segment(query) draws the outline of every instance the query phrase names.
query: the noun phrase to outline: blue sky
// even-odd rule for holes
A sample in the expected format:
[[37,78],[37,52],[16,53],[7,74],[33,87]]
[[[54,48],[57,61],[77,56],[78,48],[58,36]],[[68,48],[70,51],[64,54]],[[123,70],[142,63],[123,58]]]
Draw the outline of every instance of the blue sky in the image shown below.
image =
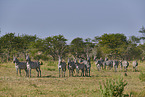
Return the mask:
[[40,38],[45,38],[50,36],[62,34],[68,41],[69,43],[73,39],[77,37],[80,37],[84,39],[89,38],[93,39],[96,36],[100,36],[104,34],[105,33],[122,33],[126,35],[128,37],[133,35],[137,36],[141,36],[138,31],[139,31],[142,26],[144,26],[145,28],[145,0],[0,0],[0,26],[1,32],[0,36],[4,35],[11,32],[15,33],[17,36],[19,32],[21,36],[22,34],[35,35],[35,34]]

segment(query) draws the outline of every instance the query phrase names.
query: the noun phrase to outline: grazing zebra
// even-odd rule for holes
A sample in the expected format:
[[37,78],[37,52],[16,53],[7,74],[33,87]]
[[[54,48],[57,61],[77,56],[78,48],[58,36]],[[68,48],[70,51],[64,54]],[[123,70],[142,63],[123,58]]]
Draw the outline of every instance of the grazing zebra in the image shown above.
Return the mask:
[[126,72],[129,65],[128,61],[124,60],[123,62],[122,60],[122,65],[124,68],[125,72]]
[[133,66],[133,71],[136,71],[138,64],[139,63],[135,60],[135,62],[134,60],[132,64]]
[[66,67],[66,62],[65,64],[64,59],[63,61],[61,57],[59,57],[58,67],[59,71],[59,78],[61,76],[60,71],[61,69],[62,77],[65,77]]
[[74,71],[76,68],[75,62],[69,58],[68,59],[68,64],[69,76],[73,75],[71,76],[73,76]]
[[19,71],[20,77],[21,75],[21,69],[24,69],[26,73],[26,77],[27,75],[27,69],[26,62],[19,62],[19,60],[15,57],[13,57],[13,63],[15,63],[15,65],[17,76],[18,74],[18,69]]
[[36,69],[37,73],[38,71],[37,77],[39,77],[40,76],[41,78],[41,74],[40,65],[41,65],[40,62],[36,61],[35,62],[31,61],[30,57],[28,56],[30,55],[26,55],[27,69],[28,73],[28,77],[31,77],[31,69]]
[[84,76],[84,72],[85,66],[83,62],[78,62],[76,58],[75,60],[76,67],[76,71],[77,75],[76,73],[77,77],[79,73],[79,70],[83,71],[81,72],[81,76]]

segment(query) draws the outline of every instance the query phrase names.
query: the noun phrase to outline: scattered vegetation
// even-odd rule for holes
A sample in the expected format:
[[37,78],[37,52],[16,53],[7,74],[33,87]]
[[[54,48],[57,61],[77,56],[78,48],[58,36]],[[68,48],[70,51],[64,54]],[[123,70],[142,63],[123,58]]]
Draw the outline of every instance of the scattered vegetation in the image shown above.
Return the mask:
[[103,97],[122,97],[124,89],[124,88],[127,84],[128,83],[122,80],[124,79],[120,77],[116,80],[110,79],[106,79],[106,81],[103,81],[103,86],[100,82],[100,90],[102,94]]
[[145,73],[141,72],[140,71],[139,79],[143,81],[145,81]]

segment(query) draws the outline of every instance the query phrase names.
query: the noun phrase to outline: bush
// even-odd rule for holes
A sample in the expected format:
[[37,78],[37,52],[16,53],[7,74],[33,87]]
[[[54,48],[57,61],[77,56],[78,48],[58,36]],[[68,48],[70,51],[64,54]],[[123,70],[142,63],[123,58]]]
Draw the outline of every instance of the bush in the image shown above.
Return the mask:
[[143,81],[145,81],[145,74],[141,72],[140,71],[139,79]]
[[47,56],[43,55],[35,55],[34,58],[36,60],[40,60],[41,59],[45,61],[47,61],[49,58]]
[[107,79],[105,83],[105,81],[103,81],[103,88],[101,82],[100,84],[100,89],[103,97],[113,97],[113,96],[117,97],[117,96],[121,97],[123,94],[124,88],[127,84],[124,80],[123,82],[123,78],[119,77],[119,79],[117,80]]

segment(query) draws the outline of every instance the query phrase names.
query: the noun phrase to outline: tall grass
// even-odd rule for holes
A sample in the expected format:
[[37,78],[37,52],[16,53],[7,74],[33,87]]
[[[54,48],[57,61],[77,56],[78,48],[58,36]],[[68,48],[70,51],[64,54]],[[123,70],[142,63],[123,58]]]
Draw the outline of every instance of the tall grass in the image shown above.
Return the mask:
[[[114,70],[103,70],[97,71],[97,69],[94,63],[92,61],[91,73],[91,77],[69,77],[68,70],[66,72],[66,77],[64,78],[59,78],[58,71],[57,62],[49,61],[45,61],[41,66],[42,76],[41,78],[37,78],[37,74],[36,70],[32,70],[32,76],[33,77],[29,78],[25,76],[25,72],[26,71],[22,70],[22,75],[21,77],[16,75],[15,64],[13,63],[6,63],[0,64],[0,97],[2,96],[15,97],[28,96],[32,97],[36,96],[41,97],[39,96],[59,97],[70,97],[68,96],[77,97],[87,97],[85,96],[94,97],[98,97],[102,96],[101,94],[99,82],[103,83],[103,80],[110,79],[118,80],[120,75],[128,83],[125,87],[123,93],[124,94],[130,94],[134,97],[144,97],[145,95],[145,82],[140,80],[139,78],[140,74],[140,72],[133,72],[131,66],[128,67],[129,71],[127,71],[127,76],[125,76],[123,71],[119,67],[116,73]],[[145,67],[144,63],[140,63],[138,67],[138,71],[142,71],[143,75],[145,72]]]

